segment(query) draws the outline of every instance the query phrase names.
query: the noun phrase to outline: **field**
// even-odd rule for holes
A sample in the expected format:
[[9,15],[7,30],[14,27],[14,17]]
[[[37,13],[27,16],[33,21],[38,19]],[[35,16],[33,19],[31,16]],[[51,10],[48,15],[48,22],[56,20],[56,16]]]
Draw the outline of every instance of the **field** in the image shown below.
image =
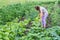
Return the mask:
[[3,5],[4,6],[11,4],[22,3],[28,2],[29,1],[30,2],[32,1],[37,2],[35,1],[39,2],[37,1],[44,2],[49,2],[49,1],[53,2],[57,0],[34,0],[36,1],[32,0],[0,0],[0,9]]
[[[59,0],[55,1],[57,0],[47,0],[49,1],[45,0],[38,1],[30,0],[32,1],[26,0],[4,0],[6,1],[0,0],[0,40],[60,40],[60,1]],[[48,28],[42,28],[41,24],[39,20],[40,20],[39,17],[38,13],[39,15],[38,11],[36,11],[34,7],[37,5],[39,5],[45,7],[48,11],[49,15],[49,19],[47,19]]]

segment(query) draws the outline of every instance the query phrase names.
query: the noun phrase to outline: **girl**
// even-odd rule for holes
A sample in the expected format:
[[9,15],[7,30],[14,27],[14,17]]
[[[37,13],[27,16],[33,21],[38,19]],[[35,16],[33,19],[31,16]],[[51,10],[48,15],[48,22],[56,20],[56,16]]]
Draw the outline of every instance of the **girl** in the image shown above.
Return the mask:
[[48,11],[43,7],[39,6],[35,6],[35,8],[38,12],[39,10],[40,19],[43,27],[46,28],[47,27],[46,24],[46,20],[48,16]]

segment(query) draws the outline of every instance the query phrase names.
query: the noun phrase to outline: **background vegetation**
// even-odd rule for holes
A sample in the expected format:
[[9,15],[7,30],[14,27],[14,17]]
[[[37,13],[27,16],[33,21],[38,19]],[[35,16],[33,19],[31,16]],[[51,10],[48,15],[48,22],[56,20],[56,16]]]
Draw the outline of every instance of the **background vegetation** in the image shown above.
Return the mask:
[[[19,0],[15,1],[17,0],[14,1],[14,0],[12,2],[8,0],[9,1],[5,0],[6,1],[0,0],[1,5],[0,3],[1,7],[0,5],[0,40],[60,40],[60,16],[59,18],[60,14],[60,10],[59,12],[60,8],[60,1],[59,0],[55,1],[56,0],[46,1],[45,0],[43,1],[44,0],[37,2],[39,1],[34,1],[24,0],[20,1],[22,0],[17,1]],[[50,28],[45,29],[41,27],[41,23],[39,22],[39,18],[38,13],[39,15],[38,11],[36,11],[34,7],[37,5],[39,5],[44,7],[48,10],[49,14],[49,19],[47,19],[47,23],[49,27],[50,25]]]

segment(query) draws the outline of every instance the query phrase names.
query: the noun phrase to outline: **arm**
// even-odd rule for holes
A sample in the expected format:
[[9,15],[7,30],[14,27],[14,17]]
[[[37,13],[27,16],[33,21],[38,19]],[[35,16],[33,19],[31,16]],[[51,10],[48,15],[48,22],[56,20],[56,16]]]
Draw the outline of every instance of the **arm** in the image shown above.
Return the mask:
[[40,15],[39,13],[40,17],[40,21],[41,19],[42,21],[43,13],[40,9]]

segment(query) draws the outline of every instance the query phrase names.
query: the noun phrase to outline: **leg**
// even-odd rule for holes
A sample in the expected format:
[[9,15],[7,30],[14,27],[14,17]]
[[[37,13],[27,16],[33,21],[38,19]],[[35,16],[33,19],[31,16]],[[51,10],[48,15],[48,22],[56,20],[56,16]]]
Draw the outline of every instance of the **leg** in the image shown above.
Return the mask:
[[46,27],[46,20],[44,19],[42,19],[42,26],[45,27]]
[[48,16],[48,15],[47,13],[44,17],[44,28],[46,28],[47,27],[46,20]]
[[41,20],[42,27],[44,27],[45,21],[44,17],[42,17],[42,22]]
[[47,26],[46,21],[48,15],[46,15],[42,17],[42,24],[45,29],[47,27],[46,24]]
[[44,22],[43,27],[46,28],[47,27],[46,24],[46,20],[44,18]]

